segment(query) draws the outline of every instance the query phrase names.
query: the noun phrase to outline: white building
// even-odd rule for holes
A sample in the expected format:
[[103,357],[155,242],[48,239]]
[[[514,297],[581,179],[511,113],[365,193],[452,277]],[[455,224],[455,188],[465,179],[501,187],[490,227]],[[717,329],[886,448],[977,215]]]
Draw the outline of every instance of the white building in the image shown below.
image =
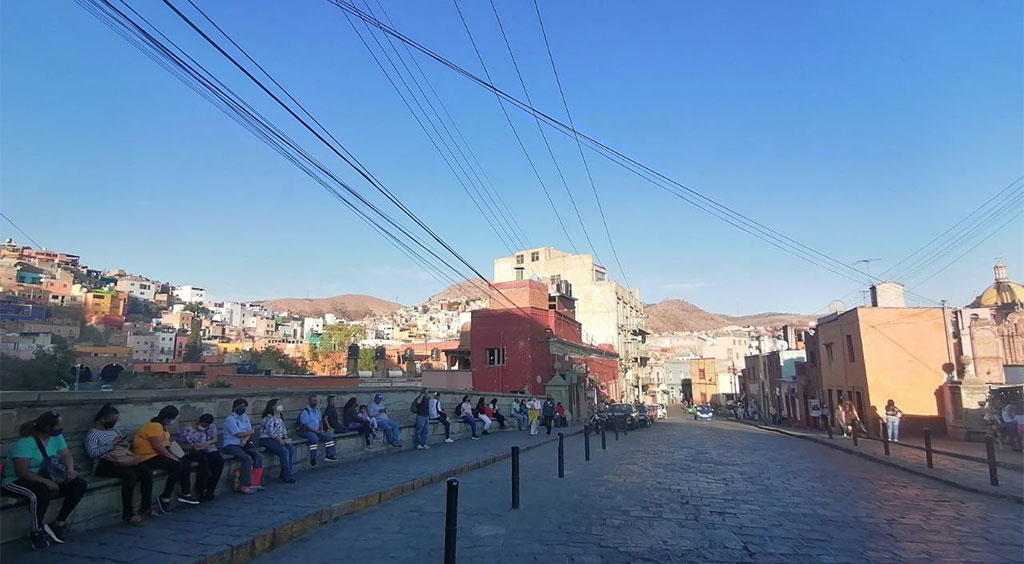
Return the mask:
[[317,318],[307,317],[303,319],[302,328],[304,337],[307,341],[312,333],[322,333],[325,326],[324,319],[321,317]]
[[133,276],[118,278],[115,288],[119,291],[125,292],[131,296],[140,299],[148,301],[153,301],[159,288],[159,283],[141,277]]
[[190,285],[185,285],[183,286],[175,286],[172,291],[174,296],[183,302],[188,303],[192,303],[196,302],[200,303],[204,303],[206,299],[205,289]]

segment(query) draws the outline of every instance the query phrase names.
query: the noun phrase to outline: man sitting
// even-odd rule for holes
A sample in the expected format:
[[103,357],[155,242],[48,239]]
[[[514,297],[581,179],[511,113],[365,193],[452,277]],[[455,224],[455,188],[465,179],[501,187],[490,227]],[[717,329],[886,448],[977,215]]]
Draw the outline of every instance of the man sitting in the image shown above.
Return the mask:
[[308,406],[301,411],[298,418],[298,434],[309,442],[309,458],[311,466],[317,466],[317,458],[318,444],[323,441],[326,451],[325,461],[332,462],[337,462],[334,438],[333,434],[322,431],[323,425],[323,415],[318,406],[318,398],[315,394],[308,398]]
[[386,407],[383,403],[384,394],[377,393],[368,407],[368,413],[372,421],[384,432],[386,440],[391,446],[400,447],[402,446],[399,435],[399,426],[393,421],[389,419]]

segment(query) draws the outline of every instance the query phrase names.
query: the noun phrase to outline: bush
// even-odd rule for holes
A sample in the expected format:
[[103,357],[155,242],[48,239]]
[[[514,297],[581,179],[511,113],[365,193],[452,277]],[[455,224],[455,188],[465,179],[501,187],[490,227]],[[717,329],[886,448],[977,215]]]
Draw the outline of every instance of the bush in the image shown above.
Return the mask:
[[218,380],[214,380],[207,385],[207,388],[231,388],[232,384],[229,382]]

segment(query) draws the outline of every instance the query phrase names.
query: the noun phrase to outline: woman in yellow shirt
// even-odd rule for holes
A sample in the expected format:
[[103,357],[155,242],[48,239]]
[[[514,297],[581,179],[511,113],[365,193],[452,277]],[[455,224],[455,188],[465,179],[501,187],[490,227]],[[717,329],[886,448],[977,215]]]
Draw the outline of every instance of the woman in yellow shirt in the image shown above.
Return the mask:
[[180,484],[179,502],[194,505],[200,504],[198,500],[190,494],[190,465],[182,461],[169,450],[170,436],[168,429],[176,426],[179,412],[176,407],[168,405],[161,409],[157,416],[141,427],[136,433],[133,440],[133,450],[140,459],[142,464],[153,470],[161,469],[166,471],[168,475],[163,491],[157,498],[157,508],[162,513],[168,513],[176,479]]

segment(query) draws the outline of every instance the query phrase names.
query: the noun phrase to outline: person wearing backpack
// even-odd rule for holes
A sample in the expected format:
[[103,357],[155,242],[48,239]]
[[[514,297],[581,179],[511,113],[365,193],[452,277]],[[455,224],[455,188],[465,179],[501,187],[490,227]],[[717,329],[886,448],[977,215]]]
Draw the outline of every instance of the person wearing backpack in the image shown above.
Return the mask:
[[300,413],[297,419],[297,426],[298,434],[309,442],[309,456],[310,466],[317,466],[317,454],[319,442],[323,442],[326,452],[325,460],[329,462],[337,462],[334,439],[333,435],[322,431],[323,415],[318,406],[318,398],[315,394],[308,397],[308,405]]
[[427,389],[423,389],[413,402],[410,408],[415,415],[415,440],[416,448],[422,450],[431,448],[427,443],[429,438],[430,424],[429,397]]
[[[19,431],[22,436],[11,448],[4,468],[0,495],[24,498],[28,501],[32,517],[31,542],[33,549],[44,549],[50,546],[50,540],[61,544],[65,542],[67,521],[87,490],[87,482],[75,474],[73,457],[63,436],[64,428],[62,416],[50,410],[22,426]],[[48,524],[43,523],[50,500],[58,493],[63,496],[62,506],[54,521]]]

